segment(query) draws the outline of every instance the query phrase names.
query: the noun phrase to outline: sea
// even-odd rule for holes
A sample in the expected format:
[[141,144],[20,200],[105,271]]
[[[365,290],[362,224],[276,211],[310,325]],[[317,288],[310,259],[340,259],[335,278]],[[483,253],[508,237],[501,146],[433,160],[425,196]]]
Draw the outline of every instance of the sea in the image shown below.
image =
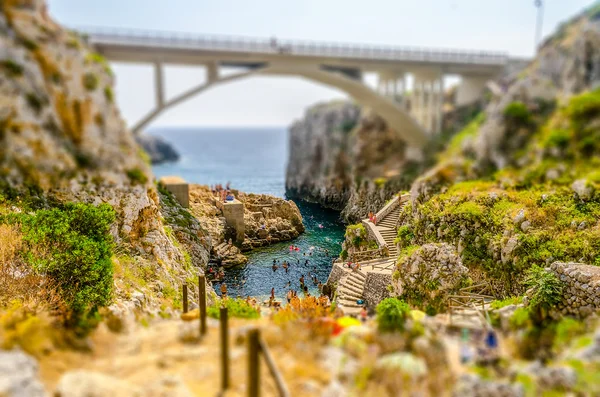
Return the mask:
[[[230,183],[231,187],[246,192],[270,194],[285,199],[285,174],[288,152],[288,128],[206,128],[185,128],[156,128],[148,132],[152,135],[160,136],[172,144],[181,156],[180,161],[153,166],[155,176],[179,175],[190,183],[209,185]],[[277,298],[283,299],[290,288],[300,292],[299,277],[303,276],[311,294],[318,294],[317,284],[312,282],[311,277],[316,275],[318,281],[325,283],[331,269],[333,259],[339,255],[345,231],[338,212],[326,209],[311,203],[295,200],[302,214],[306,231],[295,240],[257,249],[247,253],[249,260],[247,265],[227,270],[225,278],[229,295],[242,297],[251,296],[266,299],[273,287]],[[274,259],[281,265],[284,260],[292,264],[286,273],[281,266],[274,272],[272,266]],[[299,247],[299,251],[290,251],[290,244]],[[220,283],[214,283],[215,291],[220,292]]]

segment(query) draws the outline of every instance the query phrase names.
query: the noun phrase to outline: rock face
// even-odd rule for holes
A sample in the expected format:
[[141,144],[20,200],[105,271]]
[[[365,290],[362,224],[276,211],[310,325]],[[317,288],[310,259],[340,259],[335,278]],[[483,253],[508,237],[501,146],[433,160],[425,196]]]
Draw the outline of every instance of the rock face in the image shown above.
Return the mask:
[[170,143],[161,137],[149,135],[139,135],[135,137],[137,142],[149,156],[152,164],[159,164],[167,162],[173,162],[179,160],[180,155]]
[[572,315],[578,317],[586,317],[600,310],[600,267],[582,264],[556,262],[551,265],[551,269],[564,284],[563,297],[562,302],[557,305],[557,310],[566,315]]
[[45,397],[47,395],[41,383],[38,378],[38,364],[33,358],[18,350],[8,351],[4,351],[0,350],[0,396],[7,397]]
[[369,211],[376,211],[397,191],[408,187],[419,166],[406,157],[404,144],[393,131],[388,128],[383,120],[369,111],[360,109],[352,103],[339,102],[315,106],[307,110],[304,119],[293,124],[290,129],[289,160],[286,178],[286,188],[288,195],[319,203],[323,206],[343,211],[342,216],[349,221],[355,221],[365,217]]
[[400,258],[398,262],[398,278],[393,285],[395,290],[394,294],[404,298],[408,302],[419,302],[420,305],[429,306],[435,310],[442,310],[445,306],[445,296],[459,290],[468,279],[468,269],[463,265],[459,255],[453,247],[448,244],[442,243],[440,244],[425,244],[408,255]]
[[[62,28],[49,17],[44,0],[26,0],[22,1],[3,1],[0,6],[0,177],[1,187],[31,192],[60,201],[78,201],[96,204],[109,203],[117,212],[117,220],[112,229],[116,242],[123,245],[131,255],[158,265],[154,275],[165,275],[165,282],[179,284],[177,278],[191,275],[184,265],[185,259],[184,253],[165,233],[161,215],[160,199],[152,182],[151,170],[115,105],[113,92],[114,78],[106,61],[91,50],[77,34]],[[202,242],[200,235],[192,252],[199,258],[207,258],[207,241]],[[194,263],[202,267],[202,259]]]

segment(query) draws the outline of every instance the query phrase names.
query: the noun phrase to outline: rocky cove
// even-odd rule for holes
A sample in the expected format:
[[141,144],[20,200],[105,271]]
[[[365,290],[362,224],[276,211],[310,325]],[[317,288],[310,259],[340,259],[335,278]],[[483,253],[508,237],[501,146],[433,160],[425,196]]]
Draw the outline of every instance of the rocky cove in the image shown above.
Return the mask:
[[[193,138],[207,149],[199,152],[217,165],[187,172],[211,177],[206,184],[233,182],[229,192],[244,233],[228,220],[224,201],[209,187],[192,183],[183,200],[155,177],[147,157],[124,122],[114,100],[114,76],[109,64],[79,35],[53,21],[43,0],[7,0],[0,4],[0,396],[113,396],[214,395],[220,392],[220,308],[228,308],[232,381],[226,395],[245,395],[248,391],[249,330],[258,329],[292,395],[333,397],[352,395],[379,396],[416,395],[497,396],[600,395],[600,274],[600,179],[598,175],[600,95],[600,7],[596,4],[566,21],[540,47],[535,58],[522,70],[508,72],[487,84],[483,96],[466,107],[456,106],[451,89],[445,95],[444,132],[421,151],[411,150],[376,112],[346,101],[313,106],[290,128],[285,188],[295,203],[276,195],[243,193],[251,178],[243,156],[227,141],[227,151],[216,154],[217,135]],[[207,335],[200,335],[197,288],[188,289],[191,312],[183,313],[182,288],[197,282],[217,256],[225,265],[229,296],[223,299],[207,285]],[[245,152],[258,156],[251,163],[265,172],[263,192],[283,190],[283,181],[266,172],[284,164],[285,156],[265,143],[283,138],[275,132],[271,140],[232,134]],[[287,303],[283,298],[289,288],[300,290],[299,277],[312,273],[327,286],[322,300],[316,284]],[[256,304],[247,295],[265,298],[274,287],[280,308]],[[278,395],[272,377],[264,377],[260,384],[265,395]],[[271,268],[272,260],[291,263],[289,271]],[[182,149],[181,168],[190,167],[190,154]],[[340,210],[346,225],[322,206]],[[158,176],[166,169],[164,165],[153,168]]]

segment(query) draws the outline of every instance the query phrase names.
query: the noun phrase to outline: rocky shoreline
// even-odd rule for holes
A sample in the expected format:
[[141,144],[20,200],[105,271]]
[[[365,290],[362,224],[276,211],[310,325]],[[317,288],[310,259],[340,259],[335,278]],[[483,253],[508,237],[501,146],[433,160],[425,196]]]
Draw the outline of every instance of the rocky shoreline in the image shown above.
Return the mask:
[[245,264],[247,260],[243,253],[256,248],[296,238],[304,231],[304,227],[299,209],[293,201],[287,200],[264,194],[245,193],[234,189],[231,190],[232,195],[244,205],[244,212],[243,216],[245,233],[243,241],[237,244],[229,243],[233,233],[228,228],[222,210],[218,204],[219,199],[208,186],[192,184],[189,189],[190,205],[190,211],[201,223],[207,230],[213,242],[213,256],[219,257],[224,265],[231,266]]

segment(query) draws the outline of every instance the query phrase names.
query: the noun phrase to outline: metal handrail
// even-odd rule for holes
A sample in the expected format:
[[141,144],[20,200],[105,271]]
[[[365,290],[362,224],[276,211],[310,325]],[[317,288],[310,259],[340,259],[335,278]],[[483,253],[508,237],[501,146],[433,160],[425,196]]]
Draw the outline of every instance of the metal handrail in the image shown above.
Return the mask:
[[268,346],[265,342],[262,337],[259,337],[258,342],[262,353],[268,368],[274,380],[278,390],[280,397],[289,397],[290,394],[285,383],[281,374],[277,368],[274,360]]
[[75,29],[81,32],[87,34],[91,43],[96,44],[114,44],[152,46],[161,46],[228,51],[236,51],[266,53],[281,53],[309,56],[327,56],[331,57],[410,61],[423,62],[446,62],[497,65],[505,65],[509,59],[508,54],[504,52],[480,51],[449,49],[408,47],[368,45],[361,45],[345,43],[335,43],[300,40],[287,40],[252,37],[216,35],[195,35],[187,33],[147,30],[106,28],[96,27],[82,27]]

